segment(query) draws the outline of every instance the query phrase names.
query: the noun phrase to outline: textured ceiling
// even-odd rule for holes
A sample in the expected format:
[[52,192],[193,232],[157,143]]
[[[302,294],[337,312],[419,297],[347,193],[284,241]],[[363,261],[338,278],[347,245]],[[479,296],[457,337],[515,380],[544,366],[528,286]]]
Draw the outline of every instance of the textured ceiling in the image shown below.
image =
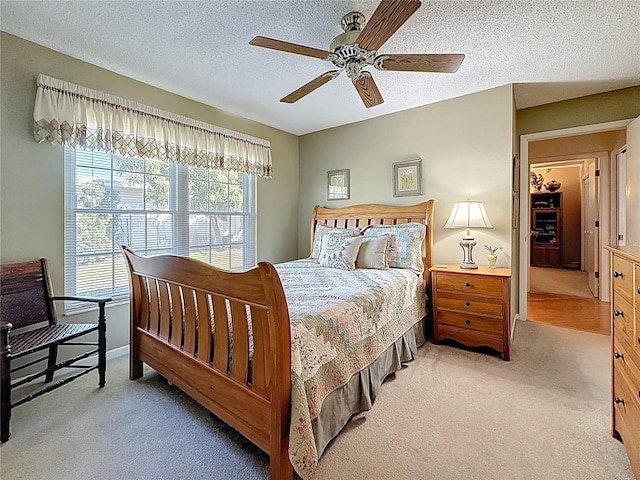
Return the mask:
[[279,99],[326,71],[334,68],[330,62],[248,45],[252,37],[260,35],[327,50],[332,39],[341,32],[340,20],[348,11],[359,10],[369,19],[379,2],[310,0],[216,1],[4,1],[0,1],[0,28],[7,32],[124,75],[216,107],[298,135],[398,111],[507,84],[514,83],[517,109],[640,84],[640,1],[425,1],[415,14],[379,49],[379,53],[463,53],[467,56],[456,74],[440,74],[372,71],[385,103],[366,110],[349,79],[344,74],[294,104],[280,104]]

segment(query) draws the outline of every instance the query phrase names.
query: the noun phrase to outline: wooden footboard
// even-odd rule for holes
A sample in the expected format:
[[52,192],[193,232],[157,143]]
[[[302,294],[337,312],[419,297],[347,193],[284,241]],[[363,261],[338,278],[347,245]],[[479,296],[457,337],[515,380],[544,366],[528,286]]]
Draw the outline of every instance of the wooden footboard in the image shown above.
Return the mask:
[[130,374],[132,381],[143,375],[143,361],[269,454],[272,480],[292,478],[293,472],[288,456],[288,433],[290,421],[291,360],[291,342],[288,309],[279,277],[272,264],[261,262],[257,267],[242,273],[231,273],[189,258],[168,255],[145,258],[137,256],[128,247],[122,247],[129,268],[131,284]]
[[[231,273],[192,259],[169,255],[145,258],[136,256],[128,247],[122,247],[129,268],[131,283],[130,379],[137,379],[143,375],[143,361],[269,454],[272,479],[292,479],[293,471],[288,454],[291,407],[291,341],[289,313],[281,282],[273,264],[263,263],[245,273]],[[336,227],[362,227],[378,224],[392,225],[419,221],[427,226],[423,258],[426,273],[431,265],[433,238],[433,200],[410,206],[360,205],[335,209],[316,207],[313,212],[311,227],[311,240],[316,225],[320,223]],[[424,278],[429,293],[430,277],[427,273]]]

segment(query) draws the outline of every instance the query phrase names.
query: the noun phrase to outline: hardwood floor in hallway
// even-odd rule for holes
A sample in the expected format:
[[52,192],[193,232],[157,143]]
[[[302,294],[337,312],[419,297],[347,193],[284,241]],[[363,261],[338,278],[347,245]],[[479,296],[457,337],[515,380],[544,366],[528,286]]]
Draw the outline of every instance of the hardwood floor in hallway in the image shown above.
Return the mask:
[[606,335],[610,335],[610,303],[604,302],[594,299],[573,297],[543,293],[528,293],[528,320],[541,323]]

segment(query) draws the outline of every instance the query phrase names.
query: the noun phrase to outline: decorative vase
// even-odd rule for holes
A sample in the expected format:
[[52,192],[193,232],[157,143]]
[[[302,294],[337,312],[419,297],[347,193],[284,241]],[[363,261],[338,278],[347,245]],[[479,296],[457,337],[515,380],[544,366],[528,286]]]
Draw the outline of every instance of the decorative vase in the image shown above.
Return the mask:
[[494,253],[490,253],[487,257],[489,264],[489,268],[496,268],[496,264],[498,259],[498,256]]

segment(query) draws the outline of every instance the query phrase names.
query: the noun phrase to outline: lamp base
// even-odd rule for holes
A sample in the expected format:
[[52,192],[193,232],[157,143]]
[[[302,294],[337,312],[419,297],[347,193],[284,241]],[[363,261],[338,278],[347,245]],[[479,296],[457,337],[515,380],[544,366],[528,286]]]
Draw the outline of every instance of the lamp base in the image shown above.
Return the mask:
[[477,244],[475,238],[469,235],[465,235],[459,243],[463,250],[464,257],[463,261],[460,265],[460,269],[478,269],[477,264],[473,261],[472,254],[473,247]]
[[460,264],[460,268],[463,269],[478,269],[478,265],[475,263],[471,263],[463,262]]

